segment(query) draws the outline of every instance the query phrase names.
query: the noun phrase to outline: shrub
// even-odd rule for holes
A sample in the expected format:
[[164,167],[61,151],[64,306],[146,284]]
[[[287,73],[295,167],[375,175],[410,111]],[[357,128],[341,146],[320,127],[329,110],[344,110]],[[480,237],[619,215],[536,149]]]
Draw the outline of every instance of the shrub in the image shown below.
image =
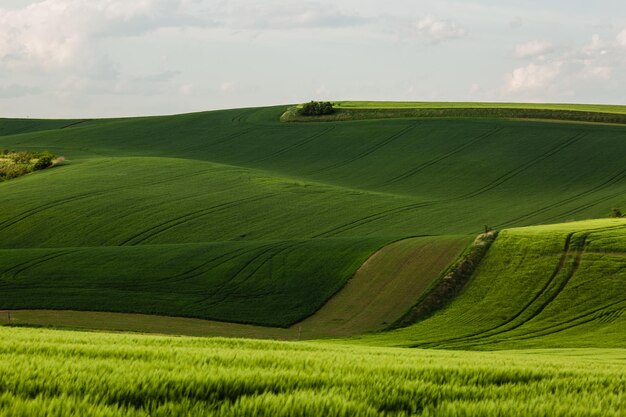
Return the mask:
[[334,109],[332,103],[328,102],[323,102],[311,101],[304,104],[301,110],[300,109],[300,114],[306,116],[311,116],[328,115],[334,113]]
[[615,218],[619,218],[623,217],[621,210],[618,208],[613,208],[611,213],[611,217]]
[[41,170],[54,165],[56,156],[48,151],[38,152],[16,151],[0,150],[0,181],[3,181],[15,178],[37,170]]
[[53,162],[54,156],[54,155],[49,152],[45,151],[38,155],[37,161],[35,163],[33,167],[34,170],[39,170],[47,168],[51,166]]

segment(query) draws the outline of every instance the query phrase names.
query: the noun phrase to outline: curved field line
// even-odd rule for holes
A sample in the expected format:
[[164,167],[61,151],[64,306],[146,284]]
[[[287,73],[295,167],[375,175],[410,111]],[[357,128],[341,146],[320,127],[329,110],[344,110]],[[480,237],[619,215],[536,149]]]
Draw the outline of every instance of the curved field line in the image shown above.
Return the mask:
[[497,178],[488,184],[472,192],[454,198],[455,201],[471,198],[489,191],[523,172],[529,168],[545,160],[561,151],[579,141],[587,135],[587,133],[583,132],[550,149],[545,153],[532,160],[525,163]]
[[497,178],[490,183],[474,191],[459,196],[446,199],[429,201],[413,204],[383,211],[382,212],[367,216],[326,231],[313,237],[324,237],[339,233],[382,219],[391,215],[438,204],[459,201],[475,197],[493,189],[538,163],[552,156],[562,150],[572,145],[586,136],[585,132],[576,135],[534,159],[508,172]]
[[94,120],[92,119],[84,119],[60,127],[59,129],[65,129],[70,128],[84,123]]
[[57,252],[52,254],[48,254],[16,265],[9,269],[3,272],[2,275],[8,273],[15,277],[21,273],[35,266],[46,262],[53,259],[77,252],[79,250],[63,250],[65,251]]
[[268,194],[268,195],[249,197],[220,204],[199,210],[177,217],[168,220],[151,227],[126,239],[126,240],[119,244],[119,246],[129,245],[127,244],[135,245],[139,244],[177,226],[197,219],[207,215],[245,203],[257,201],[273,197],[277,195],[276,193]]
[[57,200],[29,209],[19,214],[0,222],[0,228],[5,228],[10,227],[26,219],[43,211],[69,203],[99,196],[105,195],[125,189],[130,189],[138,187],[149,187],[175,181],[182,178],[189,178],[202,175],[212,171],[212,169],[207,169],[191,174],[181,175],[158,181],[154,181],[149,183],[128,185],[111,188],[104,190],[85,193]]
[[14,275],[16,274],[11,274],[12,271],[23,266],[30,264],[39,260],[40,260],[44,259],[52,255],[49,252],[38,257],[32,258],[20,263],[16,264],[5,270],[0,274],[0,276],[6,275],[7,274]]
[[[275,243],[267,245],[265,248],[261,247],[262,251],[254,256],[240,267],[231,275],[229,279],[225,281],[218,287],[212,289],[213,294],[191,303],[194,305],[198,305],[198,304],[206,306],[206,303],[211,299],[217,296],[240,274],[262,257],[273,250],[289,244],[285,242],[277,244]],[[207,305],[212,306],[226,299],[227,295],[218,300],[214,301]],[[262,262],[260,266],[254,269],[253,274],[267,261],[267,259]],[[275,255],[271,255],[270,258],[274,256]]]
[[[539,315],[547,306],[555,300],[569,282],[578,269],[584,252],[586,240],[586,236],[583,236],[582,241],[576,251],[572,265],[563,279],[559,282],[555,291],[531,313],[530,317],[527,318],[511,327],[502,330],[491,334],[479,336],[475,343],[469,338],[461,341],[461,344],[466,345],[467,340],[473,345],[492,343],[492,341],[483,339],[488,339],[494,336],[502,335],[512,331],[522,326]],[[521,313],[518,313],[516,316],[492,330],[497,329],[511,323],[515,318],[519,317]],[[548,291],[543,289],[539,295],[542,295]],[[530,302],[525,308],[527,310],[530,306]],[[534,297],[535,301],[539,297]],[[475,340],[475,337],[470,338]]]
[[[475,347],[473,346],[487,345],[501,342],[525,340],[551,335],[596,321],[603,322],[596,314],[600,311],[608,308],[614,305],[622,303],[626,300],[622,300],[603,307],[592,312],[577,316],[578,317],[545,328],[533,331],[526,334],[509,336],[502,339],[488,340],[482,340],[475,343],[471,343],[470,346]],[[621,313],[616,316],[621,316],[622,309],[609,311],[609,314]],[[536,334],[536,333],[544,332],[540,334]]]
[[[565,241],[565,245],[558,263],[554,270],[542,287],[517,313],[502,323],[496,326],[467,335],[454,338],[445,339],[433,342],[428,342],[412,345],[412,347],[437,346],[453,342],[464,342],[491,336],[505,332],[521,326],[526,320],[512,328],[503,330],[492,334],[486,334],[502,328],[510,324],[524,313],[529,310],[532,305],[541,297],[546,294],[565,265],[570,252],[570,247],[572,238],[576,232],[568,233]],[[544,303],[544,306],[539,306],[539,310],[533,312],[531,316],[528,320],[540,313],[558,294],[560,290],[555,293],[554,298],[549,298],[548,303]],[[578,267],[577,263],[574,270],[570,270],[571,275],[565,277],[564,281],[568,282],[570,278]]]
[[415,209],[435,204],[439,201],[437,201],[418,203],[406,206],[397,207],[392,209],[388,209],[353,221],[327,230],[311,237],[312,238],[330,237],[337,233],[340,233],[383,218],[393,214],[412,209]]
[[312,171],[307,174],[310,175],[344,166],[363,158],[373,153],[392,142],[403,136],[410,131],[422,124],[420,123],[416,123],[409,126],[390,136],[358,155],[349,159],[344,161],[338,162],[329,166]]
[[553,208],[559,207],[566,204],[574,201],[578,199],[598,192],[617,183],[625,178],[626,178],[626,169],[620,171],[596,187],[590,188],[586,190],[567,198],[535,210],[513,219],[495,226],[497,228],[501,228],[506,227],[516,222],[530,218],[536,215],[541,214]]
[[209,141],[191,146],[183,148],[178,149],[179,152],[185,152],[193,150],[206,148],[208,146],[214,146],[245,135],[255,130],[252,128],[248,128],[238,132],[236,132],[217,139],[217,140],[213,141]]
[[[575,325],[566,327],[569,328],[584,324],[595,320],[602,321],[601,318],[607,314],[602,311],[604,311],[626,302],[626,299],[621,300],[587,312],[576,316],[568,320],[539,329],[527,332],[521,335],[508,337],[506,340],[523,340],[541,336],[554,333],[554,332],[548,330],[558,329],[556,331],[560,331],[559,327],[573,324]],[[608,312],[610,314],[623,311],[623,309],[615,309]],[[591,320],[587,320],[581,323],[575,323],[579,320],[588,318],[588,317],[592,316]],[[533,335],[537,333],[541,333],[540,335]],[[550,331],[547,333],[543,333],[544,331]]]
[[[232,260],[240,257],[249,253],[254,252],[265,246],[261,246],[259,247],[254,247],[240,248],[237,250],[228,252],[228,253],[215,257],[199,266],[189,271],[171,277],[165,277],[159,281],[175,282],[179,283],[200,276],[221,265]],[[202,269],[218,260],[220,261],[207,269]],[[220,286],[221,288],[227,284],[225,283]],[[170,279],[175,278],[177,279]]]
[[547,223],[553,220],[557,219],[562,218],[566,216],[577,214],[587,209],[597,205],[603,202],[619,196],[624,196],[624,191],[620,191],[615,193],[602,197],[592,202],[576,207],[558,215],[552,216],[544,220]]
[[335,129],[335,125],[330,127],[326,128],[321,131],[314,134],[296,143],[288,146],[262,158],[250,161],[249,162],[255,163],[262,162],[298,148],[304,146],[331,131]]
[[[286,243],[277,245],[269,249],[281,248],[278,251],[270,253],[263,261],[241,279],[236,281],[235,285],[228,287],[228,293],[222,295],[219,300],[215,300],[205,306],[207,307],[214,306],[221,303],[227,299],[241,287],[246,282],[250,279],[269,262],[278,255],[288,250],[293,250],[298,246],[303,244],[303,242],[298,242],[294,243]],[[233,276],[229,282],[233,282],[238,275],[243,272],[246,268],[242,268],[238,273]],[[219,292],[223,292],[227,286],[222,286],[223,287],[212,296],[219,296]]]
[[472,145],[481,140],[497,134],[505,128],[498,128],[482,134],[474,138],[454,149],[445,154],[425,162],[404,173],[382,183],[381,186],[385,186],[411,177],[427,168],[436,164],[456,154],[461,152]]

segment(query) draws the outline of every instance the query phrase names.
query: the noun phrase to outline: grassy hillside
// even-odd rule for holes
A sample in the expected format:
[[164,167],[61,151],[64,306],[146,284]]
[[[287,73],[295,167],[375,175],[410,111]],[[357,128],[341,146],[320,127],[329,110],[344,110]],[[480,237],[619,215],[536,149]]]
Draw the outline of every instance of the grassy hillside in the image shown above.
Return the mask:
[[[0,303],[0,309],[12,306],[62,308],[69,299],[84,308],[100,308],[105,304],[117,311],[171,314],[279,325],[287,325],[307,316],[345,283],[365,258],[387,243],[414,236],[475,235],[485,226],[508,227],[605,216],[612,207],[626,207],[626,171],[622,165],[626,151],[626,128],[620,126],[483,119],[417,119],[298,124],[279,123],[284,107],[220,111],[173,116],[90,121],[78,123],[0,120],[0,148],[31,150],[47,149],[68,159],[65,165],[0,184],[0,246],[3,250],[1,280],[12,295]],[[222,255],[221,249],[250,247],[248,255],[235,257],[206,275],[176,284],[176,276]],[[88,264],[102,266],[103,252],[109,253],[110,264],[128,265],[123,269],[99,268],[114,272],[81,288],[82,276],[93,274]],[[282,271],[296,271],[303,284],[277,296],[278,283],[291,278]],[[42,295],[51,283],[40,283],[43,275],[63,278],[51,297],[36,296],[34,276]],[[229,277],[241,281],[242,292],[216,289]],[[152,281],[138,282],[143,275],[164,280],[161,290],[149,290]],[[287,314],[279,306],[281,298],[301,307]],[[106,282],[118,282],[114,292],[99,294]],[[312,246],[330,258],[312,260]],[[131,309],[127,307],[134,299],[143,300]],[[165,254],[173,247],[180,258]],[[309,290],[323,282],[329,288]],[[215,299],[198,307],[211,294]]]
[[623,350],[511,352],[455,352],[369,348],[349,346],[226,339],[202,339],[0,328],[0,373],[1,377],[0,416],[41,416],[56,417],[71,415],[108,416],[402,416],[413,415],[434,416],[580,416],[617,417],[626,414]]
[[407,328],[362,339],[376,344],[383,343],[421,347],[477,349],[544,347],[624,347],[626,341],[626,219],[608,219],[503,230],[480,265],[464,292],[447,307],[425,320]]

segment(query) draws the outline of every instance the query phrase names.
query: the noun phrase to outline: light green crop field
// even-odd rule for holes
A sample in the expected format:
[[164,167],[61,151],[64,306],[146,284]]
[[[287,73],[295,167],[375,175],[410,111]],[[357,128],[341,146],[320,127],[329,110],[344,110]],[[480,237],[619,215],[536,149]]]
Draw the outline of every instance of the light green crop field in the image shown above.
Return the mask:
[[410,108],[493,108],[520,109],[557,110],[565,110],[622,114],[626,114],[626,106],[622,105],[582,104],[552,103],[530,103],[482,102],[412,102],[390,101],[339,101],[333,103],[334,107],[359,109]]
[[24,329],[0,328],[0,416],[154,416],[504,416],[623,416],[626,411],[623,395],[626,385],[624,349],[583,350],[516,352],[460,352],[358,347],[351,346],[223,339],[180,338]]
[[365,343],[460,349],[509,349],[549,347],[608,347],[623,348],[626,344],[626,219],[605,219],[552,225],[503,230],[476,271],[466,290],[446,307],[429,318],[409,327],[386,333],[364,337],[360,341]]

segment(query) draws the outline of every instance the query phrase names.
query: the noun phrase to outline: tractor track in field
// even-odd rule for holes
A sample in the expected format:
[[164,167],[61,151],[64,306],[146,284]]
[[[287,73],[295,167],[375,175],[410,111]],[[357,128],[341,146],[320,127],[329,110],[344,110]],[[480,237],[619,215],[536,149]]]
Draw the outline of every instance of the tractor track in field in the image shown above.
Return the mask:
[[422,171],[448,158],[461,152],[472,145],[482,140],[497,134],[505,128],[499,128],[486,132],[478,136],[442,155],[425,162],[402,174],[388,180],[380,185],[385,186],[390,185],[399,181],[402,181],[413,176]]
[[128,238],[119,244],[119,246],[132,245],[137,245],[162,233],[173,228],[213,213],[217,212],[250,202],[254,202],[274,197],[279,193],[274,193],[265,195],[249,197],[220,204],[188,213],[184,215],[173,218],[153,226]]
[[[599,185],[576,194],[567,198],[533,211],[527,213],[521,216],[495,226],[497,228],[501,228],[508,227],[514,223],[528,219],[539,214],[542,214],[551,209],[559,207],[584,197],[601,191],[623,180],[626,176],[626,169],[620,171],[609,178]],[[592,204],[595,204],[602,201],[598,200]],[[613,194],[610,198],[612,198],[617,194]],[[589,207],[585,206],[583,207],[587,208]],[[557,216],[561,217],[562,215]]]
[[307,174],[308,175],[316,174],[325,171],[335,169],[339,167],[347,165],[353,162],[368,156],[392,142],[400,138],[409,132],[413,130],[422,124],[421,122],[412,124],[404,128],[392,135],[372,146],[368,149],[356,156],[343,161],[338,162],[322,168],[312,171]]
[[[262,261],[241,279],[236,279],[240,274],[244,272],[247,267],[252,265],[255,260],[259,259],[259,256],[249,262],[246,267],[240,269],[227,283],[233,284],[235,285],[224,285],[210,297],[205,298],[202,304],[207,308],[213,307],[222,303],[230,298],[237,293],[240,288],[253,277],[266,265],[272,261],[278,255],[287,251],[292,251],[298,246],[303,244],[303,242],[286,242],[286,243],[273,246],[263,253],[262,255],[269,253]],[[219,298],[207,303],[210,298],[215,298],[219,296]],[[279,249],[273,253],[273,249]]]
[[213,146],[219,145],[223,143],[237,138],[245,135],[254,131],[254,128],[247,128],[247,129],[224,136],[214,141],[209,141],[198,144],[188,147],[177,150],[181,153],[184,153],[195,150],[204,149],[208,147]]
[[[230,278],[226,280],[219,286],[212,289],[212,294],[192,303],[194,305],[200,305],[204,307],[210,307],[219,304],[228,298],[228,295],[233,293],[232,289],[229,294],[221,296],[220,295],[236,278],[248,268],[267,254],[270,253],[269,257],[261,262],[246,278],[246,281],[251,276],[253,276],[266,262],[278,253],[290,246],[289,242],[285,242],[281,243],[268,245],[244,264],[238,268],[234,273],[230,274]],[[278,252],[271,254],[272,251],[278,249]],[[217,300],[211,300],[216,297],[221,297]],[[239,287],[241,283],[240,284],[235,287]]]
[[459,196],[446,199],[427,201],[390,209],[361,218],[325,231],[317,235],[313,236],[314,238],[334,236],[335,234],[344,232],[369,223],[380,220],[395,214],[435,205],[465,200],[472,198],[485,193],[493,189],[535,165],[554,155],[560,151],[572,145],[586,136],[586,132],[578,134],[558,145],[552,148],[543,154],[511,170],[492,181],[488,184],[474,191]]
[[300,148],[314,141],[320,137],[334,130],[336,126],[330,126],[332,127],[325,128],[318,132],[298,142],[281,149],[273,153],[262,158],[250,161],[247,163],[255,163],[262,162],[275,157],[296,149]]
[[213,171],[212,169],[207,169],[191,174],[175,176],[161,181],[154,181],[149,183],[141,184],[125,185],[104,190],[85,193],[57,200],[32,208],[12,217],[0,222],[0,229],[7,228],[12,226],[28,218],[38,214],[46,210],[70,203],[95,197],[103,196],[108,194],[117,192],[121,190],[142,187],[150,187],[176,181],[185,178],[185,179],[203,175]]
[[538,329],[527,332],[523,334],[510,336],[501,340],[525,340],[552,334],[594,321],[606,322],[602,318],[608,316],[618,318],[624,310],[624,308],[610,309],[621,304],[626,303],[626,299],[621,300],[581,314],[562,322]]
[[587,203],[569,210],[565,212],[558,215],[552,216],[544,220],[546,222],[552,222],[555,220],[561,219],[566,216],[569,216],[577,214],[585,210],[597,205],[601,203],[612,199],[616,197],[623,196],[625,191],[620,191],[609,195],[606,195],[592,202]]
[[[259,246],[243,248],[241,248],[213,258],[213,259],[202,264],[200,268],[196,268],[191,272],[182,273],[173,277],[178,279],[173,280],[168,277],[159,281],[175,282],[179,283],[200,276],[221,265],[232,260],[266,248],[272,248],[277,245],[274,243]],[[201,269],[212,263],[219,260],[219,262],[207,269]],[[227,280],[218,287],[220,288],[226,286],[231,280]]]
[[9,269],[2,272],[2,275],[9,274],[15,277],[21,273],[35,266],[57,258],[81,251],[78,249],[74,250],[64,250],[56,252],[51,254],[47,254],[16,265]]
[[[587,235],[583,235],[580,242],[575,250],[571,250],[572,240],[576,232],[571,232],[566,237],[565,244],[563,249],[557,266],[539,291],[514,315],[499,325],[464,336],[431,342],[419,343],[411,345],[411,347],[447,347],[451,345],[466,345],[472,342],[479,342],[483,339],[488,338],[511,331],[523,325],[537,316],[560,294],[578,269],[586,246]],[[561,281],[557,283],[556,279],[564,268],[569,257],[573,255],[573,261],[571,266]],[[530,310],[530,316],[524,319],[519,323],[515,324],[511,327],[505,327],[510,325]],[[531,311],[531,307],[541,298],[547,296],[546,300],[541,302],[536,308]],[[551,288],[556,287],[552,294],[549,294]]]
[[[283,253],[289,253],[295,250],[296,247],[304,244],[304,242],[285,242],[280,244],[275,245],[274,248],[279,248],[278,251],[272,253],[242,279],[236,281],[233,286],[228,286],[229,293],[222,296],[221,300],[213,302],[209,305],[215,305],[220,303],[227,299],[234,294],[247,282],[259,271],[270,262],[270,269],[272,260],[277,256]],[[230,282],[231,282],[240,274],[236,274]],[[228,287],[223,287],[222,290],[224,290]]]
[[512,178],[520,174],[535,165],[543,161],[565,149],[571,146],[585,137],[588,133],[584,132],[576,135],[562,143],[550,149],[546,152],[531,160],[511,170],[492,181],[488,184],[472,192],[451,199],[450,201],[456,201],[468,199],[484,193],[493,189]]
[[86,119],[82,120],[76,121],[66,125],[59,127],[59,129],[65,129],[75,127],[81,124],[92,121],[94,119]]

